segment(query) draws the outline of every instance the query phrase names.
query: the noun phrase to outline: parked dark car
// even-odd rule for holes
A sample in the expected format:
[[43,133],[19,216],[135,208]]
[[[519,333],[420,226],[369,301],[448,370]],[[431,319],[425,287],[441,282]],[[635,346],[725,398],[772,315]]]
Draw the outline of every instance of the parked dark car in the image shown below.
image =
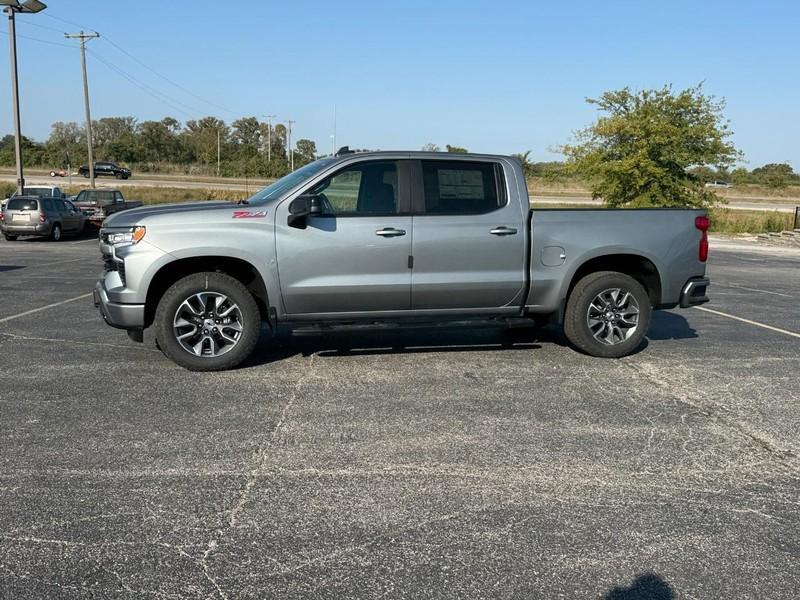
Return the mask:
[[21,235],[48,237],[54,241],[59,241],[62,237],[62,233],[69,233],[78,234],[82,232],[85,224],[85,216],[73,205],[68,201],[59,198],[32,196],[16,196],[9,199],[5,207],[0,214],[0,229],[7,241],[15,241]]
[[[132,176],[131,170],[117,165],[116,163],[105,161],[96,161],[94,169],[95,173],[95,177],[106,176],[112,176],[118,179],[127,179]],[[78,174],[83,176],[89,179],[90,174],[88,165],[81,165],[78,170]]]
[[74,204],[87,218],[89,222],[98,227],[100,226],[106,217],[114,213],[133,208],[143,206],[143,203],[139,201],[126,201],[120,190],[95,189],[87,189],[81,191],[73,200]]

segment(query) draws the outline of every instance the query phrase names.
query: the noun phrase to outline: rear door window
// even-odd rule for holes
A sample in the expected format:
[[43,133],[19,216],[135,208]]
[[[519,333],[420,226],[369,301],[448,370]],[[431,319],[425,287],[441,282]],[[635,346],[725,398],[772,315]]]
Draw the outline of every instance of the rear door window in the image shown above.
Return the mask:
[[39,205],[37,199],[11,198],[8,202],[6,206],[7,210],[32,210],[34,211],[39,209]]
[[51,212],[55,211],[54,202],[52,199],[48,198],[43,198],[45,199],[42,199],[43,206],[45,211],[50,212]]
[[502,179],[499,165],[495,163],[469,162],[471,161],[421,160],[425,201],[425,212],[429,214],[477,214],[490,212],[504,206],[506,199],[501,185]]

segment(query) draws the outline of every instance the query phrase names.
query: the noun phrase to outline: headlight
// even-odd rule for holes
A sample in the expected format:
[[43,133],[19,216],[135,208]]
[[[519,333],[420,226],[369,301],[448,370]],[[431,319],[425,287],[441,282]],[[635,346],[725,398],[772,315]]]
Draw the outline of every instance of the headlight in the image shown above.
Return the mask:
[[136,244],[144,238],[146,231],[144,226],[137,226],[121,230],[109,232],[107,236],[107,243],[113,246],[128,246]]

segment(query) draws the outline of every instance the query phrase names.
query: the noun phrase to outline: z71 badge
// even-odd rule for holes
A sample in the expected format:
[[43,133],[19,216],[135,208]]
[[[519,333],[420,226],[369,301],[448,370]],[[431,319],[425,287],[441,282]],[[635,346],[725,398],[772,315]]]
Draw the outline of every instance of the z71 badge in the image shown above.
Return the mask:
[[234,211],[232,218],[236,219],[243,218],[263,218],[267,216],[267,211]]

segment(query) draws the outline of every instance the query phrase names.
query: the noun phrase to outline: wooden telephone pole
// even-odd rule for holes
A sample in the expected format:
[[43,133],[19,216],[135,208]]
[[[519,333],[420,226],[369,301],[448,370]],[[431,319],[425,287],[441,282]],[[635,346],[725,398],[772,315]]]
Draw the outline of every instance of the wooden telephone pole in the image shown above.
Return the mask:
[[101,36],[97,32],[86,34],[82,31],[78,34],[65,34],[66,39],[80,39],[81,60],[83,79],[85,108],[88,154],[88,164],[91,188],[95,188],[95,179],[93,149],[92,124],[90,112],[89,95],[85,54],[85,45],[87,40],[99,37]]

